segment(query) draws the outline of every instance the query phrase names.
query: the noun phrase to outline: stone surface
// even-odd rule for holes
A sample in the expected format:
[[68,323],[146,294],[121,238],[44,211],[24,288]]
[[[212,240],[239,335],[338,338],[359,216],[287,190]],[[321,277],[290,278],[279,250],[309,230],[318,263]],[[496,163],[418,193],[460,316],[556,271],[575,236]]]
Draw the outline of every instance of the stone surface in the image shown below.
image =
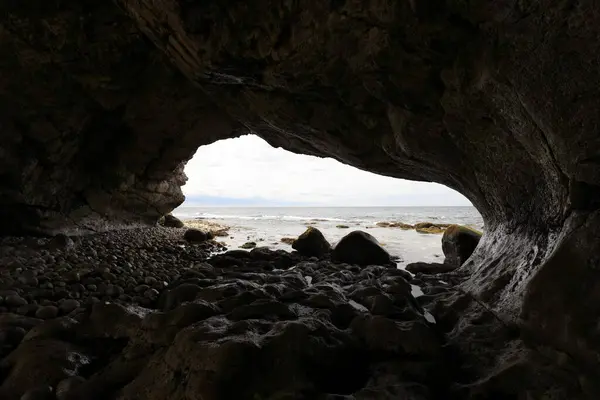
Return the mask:
[[[600,13],[594,1],[478,2],[447,0],[442,6],[426,1],[239,2],[164,0],[149,2],[119,0],[112,2],[3,2],[0,6],[0,220],[2,233],[90,233],[136,223],[152,224],[182,202],[183,165],[200,145],[253,131],[273,145],[308,154],[331,157],[365,170],[400,178],[438,182],[460,191],[478,207],[486,222],[486,234],[473,254],[455,273],[464,276],[458,296],[444,302],[451,311],[439,310],[445,325],[454,327],[450,339],[479,370],[479,385],[465,386],[475,397],[486,391],[500,398],[510,395],[496,388],[541,361],[523,350],[529,362],[514,361],[512,368],[500,368],[518,345],[499,334],[505,347],[477,351],[481,317],[503,334],[516,323],[534,345],[538,341],[582,365],[600,356],[594,324],[598,319],[596,273],[600,266],[597,250],[600,173],[597,100],[600,96],[599,41]],[[585,391],[594,380],[582,371],[578,386]],[[69,293],[65,285],[50,289],[61,295]],[[223,258],[219,262],[229,265],[244,263]],[[538,380],[531,384],[549,388],[546,381]],[[543,399],[542,391],[525,394]],[[459,344],[473,337],[471,347]],[[563,276],[558,269],[575,273]]]
[[445,256],[444,263],[458,267],[462,265],[473,253],[481,238],[481,233],[471,228],[457,225],[452,225],[446,229],[442,238],[442,249]]
[[[440,351],[442,342],[426,320],[422,309],[412,296],[405,272],[378,266],[358,267],[257,247],[251,251],[234,250],[215,256],[184,271],[162,292],[159,301],[142,307],[129,304],[121,305],[104,301],[89,305],[77,317],[65,316],[43,322],[33,318],[0,314],[0,334],[7,326],[23,326],[23,336],[9,345],[9,354],[0,353],[0,398],[10,400],[41,395],[60,400],[83,399],[187,399],[326,398],[337,395],[382,399],[384,393],[412,393],[414,388],[447,394],[450,387],[444,379],[431,386],[429,375],[446,376]],[[392,367],[416,359],[425,364],[408,368]],[[107,272],[107,266],[94,269],[101,276]],[[38,394],[39,388],[53,388],[47,393]],[[109,269],[117,274],[119,269],[112,264]],[[149,284],[154,284],[153,279],[142,279]]]
[[197,229],[193,228],[191,228],[186,230],[184,234],[184,239],[192,243],[201,243],[209,239],[208,236],[207,232]]
[[353,231],[342,238],[335,247],[331,256],[337,261],[351,264],[366,265],[387,265],[391,264],[391,259],[389,254],[372,235],[362,231]]
[[418,273],[433,274],[449,272],[454,270],[458,268],[457,265],[442,263],[435,263],[417,262],[415,263],[410,263],[406,265],[405,270],[414,273]]
[[162,221],[162,225],[166,227],[180,228],[184,228],[184,223],[179,219],[171,214],[168,214],[164,216],[164,220]]
[[331,246],[320,230],[313,227],[308,227],[305,232],[293,241],[292,248],[304,255],[320,257],[325,255],[331,250]]

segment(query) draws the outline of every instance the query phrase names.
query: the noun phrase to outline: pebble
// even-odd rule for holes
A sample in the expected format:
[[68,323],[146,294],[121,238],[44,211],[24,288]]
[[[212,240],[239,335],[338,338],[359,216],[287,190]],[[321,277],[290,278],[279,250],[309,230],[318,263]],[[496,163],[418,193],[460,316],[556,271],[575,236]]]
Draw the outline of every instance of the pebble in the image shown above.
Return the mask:
[[65,279],[70,282],[76,282],[80,281],[81,277],[79,272],[75,271],[71,271],[66,274],[65,275]]
[[73,284],[71,287],[71,290],[74,292],[83,292],[85,291],[85,287],[82,284],[78,283],[77,284]]
[[146,291],[150,289],[150,287],[149,286],[144,284],[145,285],[140,285],[135,287],[134,290],[137,293],[141,293]]
[[20,400],[49,400],[53,398],[52,388],[49,386],[41,386],[36,388],[31,389],[26,392],[20,398]]
[[27,300],[26,300],[20,296],[15,294],[4,297],[6,298],[5,299],[5,303],[9,306],[14,307],[18,307],[23,306],[28,304]]
[[115,280],[116,280],[116,276],[113,274],[109,272],[106,272],[102,273],[102,278],[106,280],[111,282]]
[[0,292],[0,297],[6,298],[13,295],[17,296],[18,294],[18,292],[14,290],[3,290],[1,291]]
[[45,306],[39,307],[35,313],[35,317],[42,319],[48,319],[55,318],[58,314],[59,311],[58,308],[52,305],[49,305]]
[[74,310],[80,307],[80,303],[78,300],[72,299],[67,299],[60,303],[59,307],[61,311],[65,314],[68,314]]
[[151,276],[149,276],[144,279],[144,283],[148,285],[152,285],[156,283],[157,281],[157,279]]
[[182,271],[190,266],[190,259],[204,260],[211,249],[212,244],[182,247],[182,236],[180,232],[142,228],[122,231],[115,231],[80,237],[75,244],[71,238],[63,235],[52,239],[44,238],[32,240],[17,238],[0,238],[0,259],[0,263],[7,267],[0,270],[0,287],[10,290],[0,290],[0,312],[18,312],[24,315],[45,319],[71,313],[75,310],[101,300],[127,304],[135,303],[148,305],[155,301],[161,291],[181,275]]
[[86,382],[85,378],[78,376],[74,376],[61,380],[56,387],[56,396],[57,400],[66,400],[70,398],[69,393],[75,388]]
[[39,282],[34,271],[28,270],[30,271],[25,271],[20,275],[18,279],[22,284],[30,286],[37,286]]
[[117,297],[125,292],[124,291],[123,288],[117,285],[115,285],[109,284],[105,292],[107,296],[116,297]]

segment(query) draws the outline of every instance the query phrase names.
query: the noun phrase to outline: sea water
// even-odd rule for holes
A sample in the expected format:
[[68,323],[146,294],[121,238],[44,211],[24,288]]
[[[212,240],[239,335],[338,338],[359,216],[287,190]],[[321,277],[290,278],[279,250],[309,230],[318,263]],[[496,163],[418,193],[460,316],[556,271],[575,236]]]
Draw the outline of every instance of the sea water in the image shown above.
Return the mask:
[[249,241],[256,242],[258,246],[265,246],[275,249],[291,250],[291,246],[280,241],[285,237],[296,237],[310,226],[318,227],[332,245],[352,230],[363,230],[374,236],[390,254],[399,258],[400,265],[418,261],[431,262],[442,262],[441,235],[419,233],[414,230],[403,230],[399,228],[377,227],[377,222],[401,222],[409,224],[424,222],[467,225],[480,230],[484,229],[482,217],[474,207],[284,207],[204,207],[182,206],[173,211],[174,215],[184,220],[200,218],[226,225],[231,227],[228,237],[219,238],[232,250]]

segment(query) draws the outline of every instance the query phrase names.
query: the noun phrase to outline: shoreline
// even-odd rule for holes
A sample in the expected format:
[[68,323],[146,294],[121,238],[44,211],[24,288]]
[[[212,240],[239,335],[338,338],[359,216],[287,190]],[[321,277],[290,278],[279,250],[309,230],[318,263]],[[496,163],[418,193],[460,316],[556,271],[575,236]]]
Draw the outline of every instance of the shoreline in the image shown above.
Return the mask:
[[[272,346],[276,346],[279,356],[288,359],[289,374],[306,364],[293,349],[300,345],[316,357],[309,364],[325,377],[315,382],[309,369],[299,374],[317,397],[328,392],[320,381],[357,395],[380,390],[377,383],[386,373],[362,370],[364,352],[388,350],[390,361],[402,356],[404,347],[436,363],[443,361],[438,350],[442,345],[435,332],[435,317],[417,304],[429,291],[427,278],[416,278],[401,269],[373,265],[364,267],[334,263],[327,258],[307,257],[295,252],[257,248],[249,251],[231,250],[217,254],[218,245],[213,241],[193,245],[183,239],[187,228],[148,227],[94,234],[73,239],[64,235],[46,239],[4,238],[0,241],[0,255],[3,266],[0,295],[0,336],[12,335],[10,341],[5,341],[0,354],[4,364],[18,362],[24,366],[5,378],[0,390],[0,398],[15,399],[34,390],[64,390],[76,398],[111,398],[115,381],[123,399],[133,399],[141,389],[162,393],[163,385],[154,375],[169,376],[178,368],[188,368],[202,361],[203,348],[219,343],[211,357],[222,357],[225,363],[216,372],[248,374],[255,359],[270,361]],[[249,337],[262,343],[252,358],[247,358],[245,348],[234,344]],[[191,350],[180,355],[172,366],[164,362],[163,347],[169,353],[188,346]],[[230,398],[240,398],[257,389],[251,382],[234,388]],[[393,383],[403,385],[427,385],[426,381],[394,375]],[[213,332],[204,340],[188,342],[185,332]],[[322,355],[330,351],[347,356],[329,358],[331,365],[319,367]],[[194,370],[186,378],[189,382],[204,381],[202,370]],[[76,348],[83,358],[73,358],[71,350],[55,353],[56,342],[66,349]],[[323,344],[337,336],[340,340],[323,348],[312,337],[319,337]],[[218,379],[201,390],[215,390],[223,383]],[[128,359],[135,360],[137,366],[117,367]],[[344,380],[331,372],[338,369],[346,371]],[[380,336],[397,337],[393,343],[382,342]],[[427,389],[442,393],[447,389],[429,385]],[[277,394],[277,387],[267,387],[259,390]],[[56,371],[56,362],[70,367]],[[127,340],[130,345],[121,347],[119,340]],[[228,365],[241,365],[240,369],[230,370]],[[87,371],[71,376],[67,371]],[[266,369],[265,374],[277,374],[276,370]],[[357,376],[357,380],[347,380],[347,376]],[[209,225],[216,230],[224,226]],[[145,349],[142,355],[136,349]]]

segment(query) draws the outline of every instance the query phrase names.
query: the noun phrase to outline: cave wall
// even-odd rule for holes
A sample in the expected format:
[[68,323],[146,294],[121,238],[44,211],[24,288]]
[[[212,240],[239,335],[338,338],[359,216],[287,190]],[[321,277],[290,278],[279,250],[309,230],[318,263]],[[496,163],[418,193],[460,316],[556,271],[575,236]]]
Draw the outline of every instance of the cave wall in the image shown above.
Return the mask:
[[[184,200],[179,187],[185,180],[183,165],[200,145],[252,131],[273,145],[302,153],[332,157],[362,169],[399,178],[439,182],[464,193],[478,208],[486,221],[486,235],[473,257],[461,269],[471,275],[463,289],[507,319],[584,361],[600,357],[597,344],[598,328],[590,325],[575,304],[595,304],[598,262],[597,225],[600,202],[600,111],[600,10],[593,1],[398,1],[384,0],[228,1],[142,0],[37,2],[2,2],[0,8],[0,213],[2,233],[88,231],[135,223],[152,223]],[[600,314],[594,305],[585,309],[592,317]],[[559,294],[548,302],[546,289]],[[579,290],[572,277],[588,285]],[[562,326],[565,334],[552,335]]]
[[36,11],[14,2],[4,2],[0,7],[2,18],[0,25],[0,177],[0,230],[6,233],[88,232],[133,223],[151,223],[184,201],[180,186],[185,183],[184,164],[199,146],[233,134],[233,123],[204,96],[189,84],[144,37],[134,22],[114,4],[102,2],[64,2],[51,4],[40,1],[33,5]]
[[440,182],[462,192],[477,206],[490,226],[500,224],[561,225],[569,211],[570,186],[586,185],[595,188],[600,178],[597,129],[599,115],[594,111],[598,88],[598,13],[591,2],[481,2],[305,1],[259,2],[129,1],[36,3],[36,11],[12,1],[2,5],[0,23],[2,144],[0,198],[5,229],[44,232],[68,229],[96,229],[131,222],[151,223],[184,200],[178,188],[184,181],[182,166],[199,145],[253,131],[275,146],[309,154],[330,156],[360,168],[399,178]]

